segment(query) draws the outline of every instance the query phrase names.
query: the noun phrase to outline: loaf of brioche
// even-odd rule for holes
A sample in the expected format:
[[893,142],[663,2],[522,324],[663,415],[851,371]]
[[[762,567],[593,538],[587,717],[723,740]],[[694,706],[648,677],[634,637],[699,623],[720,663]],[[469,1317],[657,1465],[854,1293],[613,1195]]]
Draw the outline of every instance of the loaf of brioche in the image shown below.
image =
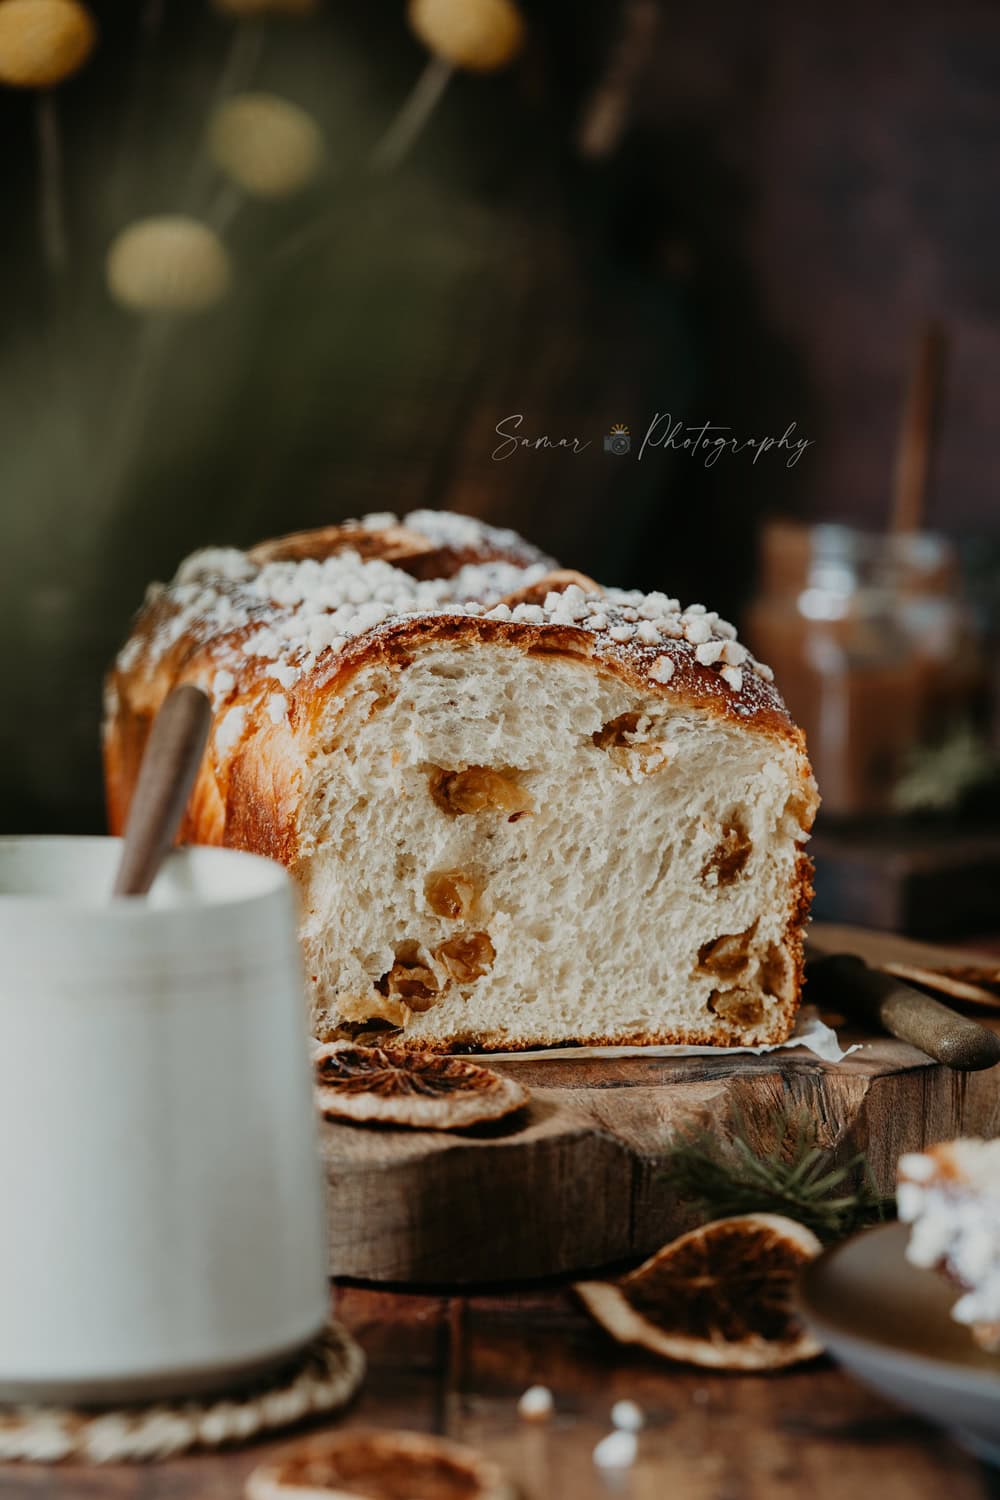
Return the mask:
[[149,726],[167,691],[181,681],[201,685],[214,701],[214,726],[182,834],[189,841],[230,845],[271,856],[289,866],[301,890],[301,939],[318,1037],[393,1029],[404,1044],[443,1050],[506,1050],[563,1043],[752,1045],[782,1041],[794,1027],[812,868],[803,849],[818,802],[801,734],[791,721],[765,666],[751,659],[729,624],[700,605],[599,586],[557,566],[515,535],[454,514],[419,511],[404,518],[378,516],[241,550],[213,549],[189,557],[169,586],[154,585],[106,684],[105,761],[111,829],[122,829]]

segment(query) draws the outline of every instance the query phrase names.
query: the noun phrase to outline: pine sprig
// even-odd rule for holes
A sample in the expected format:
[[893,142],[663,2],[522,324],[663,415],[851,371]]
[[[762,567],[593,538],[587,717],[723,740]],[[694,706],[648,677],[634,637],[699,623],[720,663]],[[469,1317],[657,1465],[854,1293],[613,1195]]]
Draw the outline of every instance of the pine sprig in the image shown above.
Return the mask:
[[867,1157],[860,1152],[847,1161],[831,1165],[829,1152],[819,1142],[815,1123],[804,1110],[793,1116],[778,1110],[770,1120],[776,1147],[763,1157],[751,1147],[745,1118],[734,1111],[733,1136],[727,1139],[704,1127],[691,1126],[678,1133],[670,1150],[666,1172],[671,1186],[680,1198],[713,1219],[755,1212],[779,1213],[807,1226],[823,1241],[836,1241],[869,1224],[894,1216],[894,1198],[878,1193]]

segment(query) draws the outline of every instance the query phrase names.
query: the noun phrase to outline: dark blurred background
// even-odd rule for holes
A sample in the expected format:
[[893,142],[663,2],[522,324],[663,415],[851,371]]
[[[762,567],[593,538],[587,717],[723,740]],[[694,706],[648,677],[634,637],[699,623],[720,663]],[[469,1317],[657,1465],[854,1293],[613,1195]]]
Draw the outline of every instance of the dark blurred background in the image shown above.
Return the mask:
[[[182,555],[204,543],[239,543],[368,511],[447,506],[518,527],[562,560],[614,583],[662,588],[746,621],[765,521],[843,522],[878,533],[889,525],[900,416],[920,332],[933,317],[948,339],[919,524],[962,545],[960,590],[988,661],[1000,540],[996,477],[1000,367],[1000,8],[986,0],[844,3],[834,8],[785,3],[519,0],[524,38],[507,35],[509,61],[485,71],[440,62],[476,19],[502,50],[509,18],[499,0],[437,0],[425,25],[399,0],[345,6],[286,0],[153,0],[94,4],[99,37],[87,60],[52,89],[0,87],[2,278],[0,300],[0,626],[8,658],[0,724],[0,826],[7,831],[94,829],[103,823],[98,751],[100,680],[150,579],[170,577]],[[108,246],[137,219],[178,212],[208,224],[229,264],[229,284],[196,313],[157,307],[157,265],[124,295],[105,275]],[[213,146],[212,124],[234,99],[263,91],[295,104],[324,139],[323,162],[283,196],[247,192]],[[808,439],[798,462],[787,451],[724,453],[714,464],[676,447],[638,450],[657,412],[689,425],[723,425],[735,437]],[[520,435],[590,442],[584,452],[528,450],[498,462],[496,424],[520,413]],[[419,79],[440,98],[407,145],[399,114]],[[981,780],[992,776],[990,712],[976,701]],[[614,422],[630,427],[631,453],[606,454],[602,439]],[[268,153],[267,129],[232,149]]]

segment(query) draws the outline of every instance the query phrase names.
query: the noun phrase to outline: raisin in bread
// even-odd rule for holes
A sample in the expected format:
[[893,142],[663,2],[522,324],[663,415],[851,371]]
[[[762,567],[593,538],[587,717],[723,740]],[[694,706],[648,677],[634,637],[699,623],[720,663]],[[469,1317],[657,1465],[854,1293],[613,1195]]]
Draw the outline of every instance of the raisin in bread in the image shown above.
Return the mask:
[[900,1158],[897,1201],[900,1220],[913,1225],[906,1256],[915,1265],[940,1270],[964,1292],[951,1311],[953,1319],[970,1327],[976,1340],[987,1351],[1000,1353],[1000,1142],[966,1138],[937,1144],[920,1153],[908,1153]]
[[192,841],[232,845],[274,857],[289,866],[301,890],[301,933],[317,1035],[327,1038],[364,1025],[396,1029],[405,1043],[440,1049],[516,1049],[553,1044],[773,1044],[789,1036],[798,1003],[812,867],[803,849],[818,801],[801,734],[791,721],[765,667],[753,660],[715,613],[655,594],[606,589],[557,567],[514,534],[446,513],[420,512],[405,517],[379,516],[238,551],[218,548],[193,555],[168,587],[154,586],[108,681],[104,748],[112,829],[123,827],[151,719],[172,685],[193,682],[212,694],[216,720],[182,835]]

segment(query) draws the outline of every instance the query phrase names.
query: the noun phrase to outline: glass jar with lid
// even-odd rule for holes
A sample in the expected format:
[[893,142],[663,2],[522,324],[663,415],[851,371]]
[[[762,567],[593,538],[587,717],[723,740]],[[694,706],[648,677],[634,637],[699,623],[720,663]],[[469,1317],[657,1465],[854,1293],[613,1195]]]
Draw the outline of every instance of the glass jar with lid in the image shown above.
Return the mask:
[[792,716],[803,726],[827,818],[851,819],[900,813],[907,805],[906,786],[922,747],[939,747],[955,736],[973,735],[985,716],[987,693],[983,660],[954,549],[946,537],[929,533],[872,534],[842,525],[804,526],[781,522],[765,528],[759,592],[748,613],[746,635],[755,655],[772,666]]

